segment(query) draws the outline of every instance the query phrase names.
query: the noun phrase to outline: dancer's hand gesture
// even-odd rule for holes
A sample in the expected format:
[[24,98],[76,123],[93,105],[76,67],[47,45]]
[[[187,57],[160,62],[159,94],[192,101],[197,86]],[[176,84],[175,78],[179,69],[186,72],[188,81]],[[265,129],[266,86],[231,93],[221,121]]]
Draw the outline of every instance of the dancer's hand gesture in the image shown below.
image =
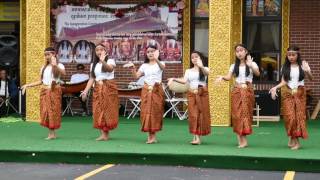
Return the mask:
[[80,96],[82,99],[82,101],[86,101],[88,92],[86,91],[82,91],[80,95]]
[[23,96],[24,95],[26,91],[27,85],[26,83],[25,86],[24,84],[21,88],[21,92]]
[[253,61],[253,57],[250,56],[252,55],[247,55],[246,63],[251,69]]
[[303,71],[308,72],[312,71],[311,70],[311,69],[307,62],[305,61],[302,62],[302,67]]
[[51,59],[51,64],[52,66],[56,66],[57,64],[57,60],[55,56],[52,56]]
[[105,61],[105,59],[107,55],[105,51],[102,51],[99,58],[101,62]]
[[202,61],[200,57],[197,59],[197,65],[199,68],[203,68],[204,67]]
[[223,75],[222,77],[221,75],[217,77],[215,81],[215,83],[220,83],[224,80]]
[[154,53],[154,58],[157,59],[158,59],[160,54],[159,50],[155,50]]
[[274,87],[270,89],[269,94],[271,94],[271,98],[274,100],[278,97],[277,92],[277,87]]

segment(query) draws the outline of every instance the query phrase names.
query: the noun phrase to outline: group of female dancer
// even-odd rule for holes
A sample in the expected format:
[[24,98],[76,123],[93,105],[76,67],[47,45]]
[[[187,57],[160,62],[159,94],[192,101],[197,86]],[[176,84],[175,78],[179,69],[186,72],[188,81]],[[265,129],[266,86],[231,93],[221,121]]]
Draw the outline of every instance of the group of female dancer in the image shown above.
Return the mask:
[[[299,138],[307,138],[306,121],[306,95],[304,85],[305,76],[312,81],[312,76],[310,68],[307,62],[301,60],[299,48],[295,46],[290,46],[287,50],[285,62],[282,68],[281,82],[270,90],[270,94],[274,100],[277,96],[278,89],[282,88],[283,112],[287,134],[289,138],[288,146],[292,149],[299,149],[300,145]],[[87,96],[89,89],[93,87],[93,121],[94,127],[100,130],[101,134],[96,140],[104,141],[109,139],[109,132],[117,127],[119,116],[118,110],[119,104],[117,86],[114,80],[114,69],[116,66],[114,59],[109,59],[103,44],[98,44],[95,49],[95,54],[90,70],[90,79],[81,95],[84,100]],[[246,148],[248,144],[246,136],[252,134],[253,107],[255,103],[254,94],[252,83],[253,76],[259,76],[260,74],[258,65],[254,62],[244,45],[239,44],[235,46],[235,62],[231,65],[228,73],[224,76],[217,76],[215,83],[217,84],[235,78],[235,82],[232,92],[232,122],[233,130],[237,135],[239,148]],[[145,62],[137,69],[132,62],[124,66],[132,70],[132,75],[136,78],[143,76],[145,83],[142,89],[141,98],[141,131],[148,132],[147,144],[157,143],[156,133],[162,129],[164,108],[164,94],[162,86],[162,74],[165,68],[165,64],[159,58],[159,51],[157,46],[149,45],[146,49],[146,55]],[[200,52],[194,51],[191,55],[190,69],[186,70],[183,78],[168,78],[168,84],[176,81],[183,84],[188,83],[190,87],[187,93],[188,104],[189,132],[194,135],[191,144],[197,145],[201,144],[200,136],[204,136],[210,134],[211,130],[210,122],[209,99],[207,83],[209,74],[208,61]],[[61,119],[61,88],[59,84],[61,75],[65,74],[64,66],[55,59],[55,50],[49,47],[45,49],[45,54],[46,64],[41,68],[40,81],[24,85],[22,88],[23,94],[27,88],[35,86],[42,85],[40,96],[40,123],[49,129],[49,133],[47,139],[55,139],[56,135],[55,130],[60,127]]]

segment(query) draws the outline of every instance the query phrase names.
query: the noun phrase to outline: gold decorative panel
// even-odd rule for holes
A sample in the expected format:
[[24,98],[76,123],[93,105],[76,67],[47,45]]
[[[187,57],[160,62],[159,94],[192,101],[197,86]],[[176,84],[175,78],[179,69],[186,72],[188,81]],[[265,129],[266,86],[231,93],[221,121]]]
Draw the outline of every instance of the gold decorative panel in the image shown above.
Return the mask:
[[240,43],[242,43],[242,16],[243,0],[233,0],[233,7],[232,5],[233,11],[233,17],[232,38],[233,38],[232,43],[231,60],[235,55],[233,50],[234,46]]
[[286,51],[289,46],[289,26],[290,8],[290,0],[283,0],[282,3],[282,52],[281,50],[282,58],[282,63],[284,63],[286,55]]
[[20,0],[20,82],[21,84],[19,85],[22,85],[26,83],[26,0]]
[[[289,35],[290,37],[289,28],[290,8],[290,0],[282,0],[282,39],[281,44],[282,42],[281,57],[281,66],[285,61],[287,48],[289,47],[290,42]],[[280,114],[282,114],[283,111],[282,106],[282,99],[281,102]],[[281,100],[282,98],[284,96],[281,96]],[[283,92],[282,90],[281,92]]]
[[230,83],[221,83],[221,85],[216,85],[214,82],[218,75],[224,75],[228,72],[231,61],[234,57],[233,52],[233,47],[234,43],[238,43],[241,39],[241,15],[242,17],[241,8],[242,5],[240,0],[230,1],[221,1],[215,0],[210,2],[209,34],[209,66],[211,70],[209,78],[210,111],[211,115],[212,125],[217,126],[229,126],[231,121],[230,106]]
[[[21,19],[26,22],[26,41],[26,59],[25,63],[26,83],[29,83],[37,81],[40,79],[40,69],[44,62],[44,57],[43,52],[45,48],[49,45],[50,35],[50,27],[49,29],[50,21],[50,0],[27,0],[26,3],[26,18]],[[39,97],[39,87],[35,88],[30,88],[27,90],[26,103],[26,119],[29,121],[39,121],[39,115],[40,117],[39,108]]]
[[186,0],[185,3],[185,8],[183,14],[183,69],[185,70],[189,68],[190,66],[190,34],[191,34],[190,30],[191,26],[190,27],[191,13],[191,0]]

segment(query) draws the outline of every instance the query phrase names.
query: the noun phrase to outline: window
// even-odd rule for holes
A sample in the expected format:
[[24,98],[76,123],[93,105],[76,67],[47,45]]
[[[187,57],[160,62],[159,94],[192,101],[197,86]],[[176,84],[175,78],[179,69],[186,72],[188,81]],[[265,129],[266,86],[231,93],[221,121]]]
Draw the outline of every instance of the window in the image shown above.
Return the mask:
[[191,27],[192,31],[191,40],[191,50],[196,50],[200,52],[204,55],[208,57],[209,26],[209,0],[195,0],[193,4],[192,5],[192,12]]
[[244,17],[244,25],[243,29],[244,39],[244,43],[248,48],[255,61],[258,65],[260,69],[261,74],[259,78],[255,77],[254,83],[274,83],[279,80],[279,74],[281,62],[280,56],[281,50],[281,0],[246,0],[244,3],[245,8]]

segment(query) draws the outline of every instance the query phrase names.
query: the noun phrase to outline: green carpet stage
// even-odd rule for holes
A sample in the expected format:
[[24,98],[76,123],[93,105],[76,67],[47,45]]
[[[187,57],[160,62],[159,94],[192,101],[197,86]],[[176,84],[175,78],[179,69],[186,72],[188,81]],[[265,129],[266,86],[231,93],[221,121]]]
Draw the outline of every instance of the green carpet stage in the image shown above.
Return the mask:
[[302,149],[295,151],[290,150],[286,145],[287,139],[282,122],[278,123],[261,123],[261,127],[254,127],[254,134],[248,137],[250,147],[243,149],[236,148],[237,142],[235,135],[230,127],[213,127],[213,134],[202,139],[202,145],[198,146],[189,145],[189,141],[193,138],[188,132],[187,121],[180,121],[176,119],[165,119],[163,131],[158,134],[158,139],[159,143],[150,145],[145,144],[146,138],[146,133],[140,132],[139,118],[127,120],[121,117],[119,127],[111,133],[111,140],[106,142],[98,142],[94,139],[99,135],[98,131],[92,128],[92,121],[91,117],[64,117],[62,127],[58,132],[59,139],[51,141],[44,140],[48,131],[37,123],[18,121],[12,118],[0,118],[0,161],[5,162],[38,162],[61,163],[102,164],[110,163],[123,164],[145,164],[193,166],[198,167],[223,168],[267,170],[288,170],[320,172],[320,121],[308,121],[309,139],[302,141]]

